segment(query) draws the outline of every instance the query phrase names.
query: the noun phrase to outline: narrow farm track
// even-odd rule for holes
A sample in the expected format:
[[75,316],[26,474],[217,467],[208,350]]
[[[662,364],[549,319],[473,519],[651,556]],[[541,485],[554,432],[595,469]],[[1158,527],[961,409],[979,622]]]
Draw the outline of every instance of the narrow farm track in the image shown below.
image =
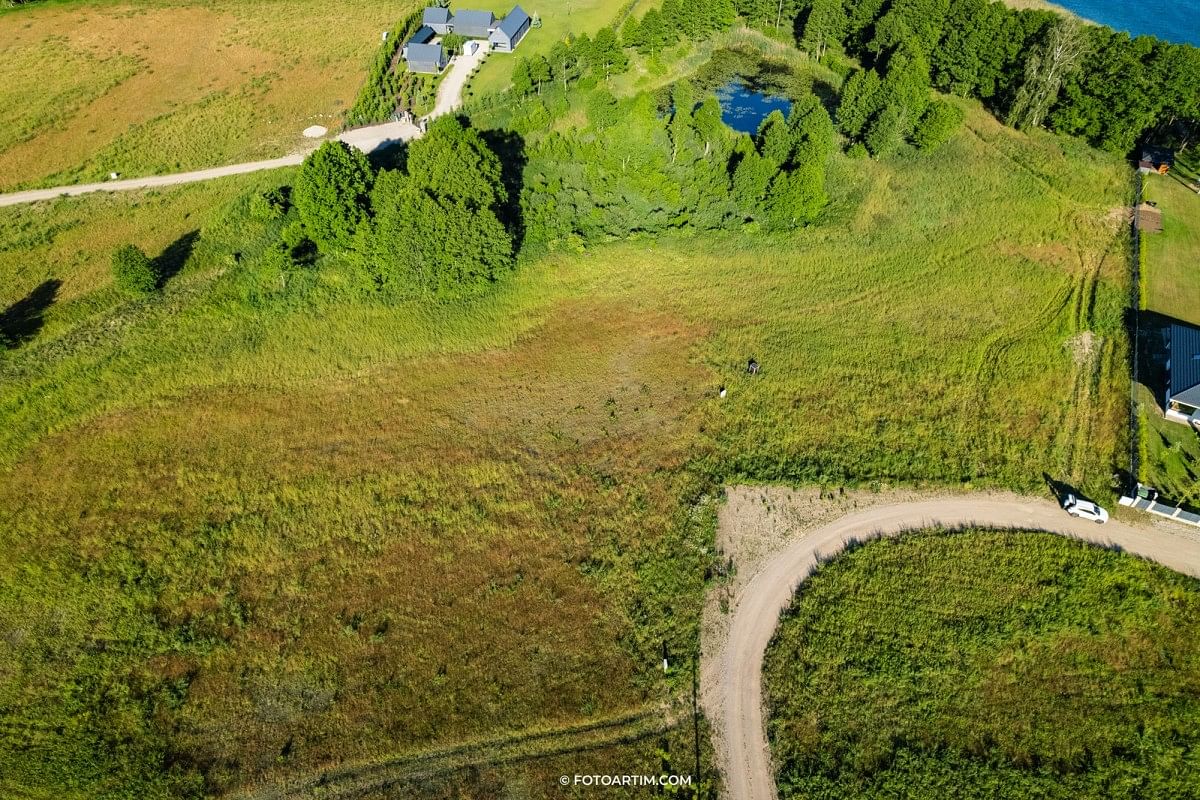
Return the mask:
[[361,763],[342,766],[318,773],[289,779],[247,791],[235,796],[239,800],[287,800],[318,795],[329,800],[355,798],[405,783],[439,777],[467,768],[488,765],[500,765],[591,750],[638,741],[667,731],[675,724],[660,707],[645,707],[628,713],[580,724],[460,744]]
[[1112,521],[1102,526],[1068,517],[1053,502],[1019,497],[956,497],[874,507],[842,518],[804,535],[768,560],[735,599],[730,610],[731,624],[725,644],[714,653],[705,648],[702,658],[702,684],[710,687],[703,699],[706,714],[714,724],[717,750],[729,799],[734,800],[774,800],[776,791],[764,723],[762,673],[765,651],[775,631],[780,613],[789,605],[797,587],[814,572],[819,564],[841,551],[850,542],[936,526],[955,527],[963,526],[1046,531],[1141,556],[1183,573],[1200,577],[1200,538]]

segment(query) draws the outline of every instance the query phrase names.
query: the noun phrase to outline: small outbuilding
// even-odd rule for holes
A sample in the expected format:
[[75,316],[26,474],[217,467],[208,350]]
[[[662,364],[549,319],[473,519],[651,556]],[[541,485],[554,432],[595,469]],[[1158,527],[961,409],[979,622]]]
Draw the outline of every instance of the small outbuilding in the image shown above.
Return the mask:
[[1175,163],[1175,154],[1172,149],[1160,147],[1148,146],[1143,148],[1138,165],[1139,171],[1144,174],[1150,173],[1167,174]]
[[405,58],[409,71],[430,74],[437,74],[443,71],[447,65],[449,60],[445,50],[440,44],[421,44],[409,44],[405,49]]
[[528,32],[532,24],[530,16],[518,5],[498,24],[489,37],[493,50],[500,52],[512,52]]
[[1142,233],[1159,233],[1163,231],[1162,213],[1158,207],[1151,203],[1143,202],[1136,209],[1138,230]]

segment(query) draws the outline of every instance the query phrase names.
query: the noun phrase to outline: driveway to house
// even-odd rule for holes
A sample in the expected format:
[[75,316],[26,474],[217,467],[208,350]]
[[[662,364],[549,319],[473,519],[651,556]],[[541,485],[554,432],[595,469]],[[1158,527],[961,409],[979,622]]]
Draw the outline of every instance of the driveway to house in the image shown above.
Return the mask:
[[1112,521],[1104,525],[1073,519],[1050,501],[1010,496],[955,497],[879,506],[849,515],[811,531],[769,558],[733,601],[728,636],[716,653],[703,652],[701,668],[705,711],[714,726],[714,737],[729,799],[736,800],[772,800],[777,797],[764,723],[762,676],[764,654],[776,628],[780,613],[788,606],[798,585],[813,573],[819,561],[842,550],[848,542],[935,526],[975,525],[984,527],[1047,531],[1103,546],[1115,546],[1183,573],[1200,577],[1200,537]]
[[488,54],[491,45],[485,41],[479,41],[477,51],[470,55],[460,54],[452,59],[450,66],[439,87],[434,108],[425,118],[431,120],[449,113],[462,106],[462,93],[466,82],[475,68],[481,64]]
[[[113,192],[171,186],[297,165],[302,162],[311,149],[278,158],[160,176],[154,176],[24,191],[0,195],[0,207],[9,206],[51,199],[61,196],[73,196],[96,192]],[[401,142],[420,137],[420,130],[409,122],[390,122],[346,131],[335,137],[367,153]]]

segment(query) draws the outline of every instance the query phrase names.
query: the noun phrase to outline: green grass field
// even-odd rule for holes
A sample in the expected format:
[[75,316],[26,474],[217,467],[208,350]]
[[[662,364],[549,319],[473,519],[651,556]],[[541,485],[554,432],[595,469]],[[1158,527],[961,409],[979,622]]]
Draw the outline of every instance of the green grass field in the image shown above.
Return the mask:
[[[147,194],[70,199],[0,211],[0,309],[23,333],[0,364],[0,665],[0,794],[42,788],[42,797],[184,797],[251,790],[338,764],[398,763],[414,751],[658,709],[691,683],[685,668],[660,675],[663,644],[678,665],[693,657],[703,586],[712,555],[713,493],[722,480],[979,485],[1039,491],[1045,473],[1104,498],[1124,446],[1126,235],[1112,213],[1126,202],[1127,168],[1118,160],[1052,136],[1015,134],[973,107],[965,130],[940,152],[878,162],[835,159],[828,184],[834,200],[820,224],[792,237],[729,234],[628,241],[531,260],[490,294],[458,304],[387,300],[336,258],[288,273],[270,272],[257,258],[279,230],[253,213],[252,196],[292,177],[288,170]],[[128,299],[110,287],[105,267],[113,247],[130,240],[178,268],[161,297]],[[541,765],[488,778],[500,790],[554,796]],[[654,737],[619,751],[652,758]],[[763,364],[760,376],[745,375],[747,358]],[[689,757],[676,740],[670,759]]]
[[304,145],[301,130],[315,123],[335,129],[342,113],[353,102],[382,33],[416,6],[412,3],[390,5],[368,0],[349,0],[333,6],[308,0],[221,1],[178,3],[155,0],[133,4],[112,0],[86,3],[57,2],[0,13],[0,106],[9,116],[0,134],[0,189],[101,180],[113,171],[129,176],[161,173],[282,155]]
[[1196,721],[1200,705],[1200,582],[1137,559],[1047,534],[971,531],[963,533],[926,532],[868,543],[825,566],[801,588],[768,650],[765,672],[769,734],[782,797],[870,798],[1130,798],[1191,796],[1200,777]]
[[1163,215],[1163,232],[1143,235],[1142,294],[1142,345],[1139,395],[1140,413],[1141,482],[1159,490],[1167,501],[1194,507],[1200,506],[1200,436],[1185,426],[1165,419],[1161,410],[1167,378],[1164,364],[1166,353],[1162,338],[1165,327],[1174,321],[1200,325],[1200,196],[1187,185],[1200,179],[1200,173],[1186,157],[1169,176],[1149,175],[1145,177],[1144,194],[1146,199],[1157,204]]
[[1182,163],[1174,174],[1166,176],[1146,175],[1145,199],[1157,203],[1163,214],[1163,232],[1145,236],[1145,287],[1144,305],[1146,309],[1194,325],[1200,325],[1200,194],[1188,187],[1185,182],[1200,181],[1200,171],[1193,171]]

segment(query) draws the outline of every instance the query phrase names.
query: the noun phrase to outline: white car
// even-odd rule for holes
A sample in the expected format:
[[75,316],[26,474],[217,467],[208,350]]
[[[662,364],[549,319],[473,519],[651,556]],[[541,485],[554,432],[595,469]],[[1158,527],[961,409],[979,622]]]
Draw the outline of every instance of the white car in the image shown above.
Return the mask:
[[1077,498],[1074,494],[1069,494],[1063,504],[1063,508],[1070,515],[1081,519],[1090,520],[1098,524],[1103,524],[1109,520],[1109,513],[1097,504]]

